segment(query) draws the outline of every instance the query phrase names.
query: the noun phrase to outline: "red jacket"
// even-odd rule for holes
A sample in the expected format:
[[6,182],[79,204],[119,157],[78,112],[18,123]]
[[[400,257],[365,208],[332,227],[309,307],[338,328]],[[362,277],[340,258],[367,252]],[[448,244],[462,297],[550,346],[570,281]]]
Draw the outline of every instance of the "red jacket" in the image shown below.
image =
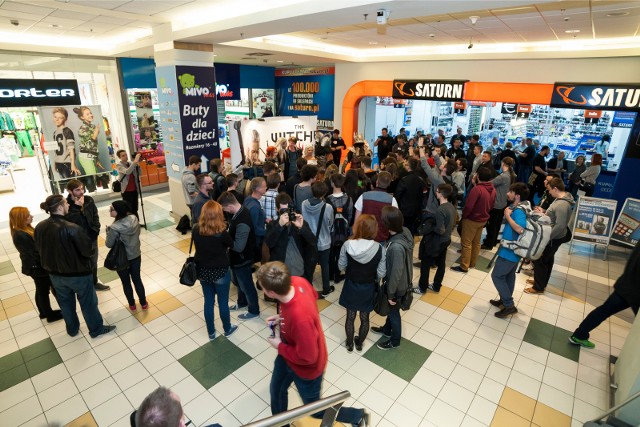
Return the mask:
[[485,222],[489,220],[490,212],[494,204],[496,196],[495,188],[491,182],[480,182],[474,186],[468,195],[463,209],[462,218],[465,219],[476,222]]
[[314,288],[303,278],[294,276],[290,279],[295,290],[295,294],[291,301],[281,304],[280,321],[280,337],[282,342],[278,347],[278,353],[285,359],[288,366],[294,371],[296,375],[304,379],[311,380],[317,378],[324,372],[328,358],[327,348],[316,302],[318,296]]

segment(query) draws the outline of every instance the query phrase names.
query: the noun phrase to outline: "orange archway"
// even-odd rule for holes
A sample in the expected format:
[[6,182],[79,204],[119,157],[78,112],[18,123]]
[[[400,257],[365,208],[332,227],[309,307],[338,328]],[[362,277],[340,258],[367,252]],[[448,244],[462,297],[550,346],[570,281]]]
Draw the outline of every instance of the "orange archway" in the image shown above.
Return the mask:
[[352,146],[354,132],[357,132],[358,114],[358,109],[360,101],[363,97],[374,96],[388,97],[392,96],[392,89],[393,81],[368,80],[359,82],[350,87],[343,100],[342,115],[342,132],[343,138],[348,146]]

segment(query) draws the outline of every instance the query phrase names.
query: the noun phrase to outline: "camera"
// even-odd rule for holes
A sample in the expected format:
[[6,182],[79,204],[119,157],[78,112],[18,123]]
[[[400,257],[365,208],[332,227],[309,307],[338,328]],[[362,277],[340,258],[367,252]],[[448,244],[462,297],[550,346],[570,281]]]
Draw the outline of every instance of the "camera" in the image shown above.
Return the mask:
[[293,206],[289,206],[288,211],[289,218],[290,222],[295,222],[296,218],[295,207]]

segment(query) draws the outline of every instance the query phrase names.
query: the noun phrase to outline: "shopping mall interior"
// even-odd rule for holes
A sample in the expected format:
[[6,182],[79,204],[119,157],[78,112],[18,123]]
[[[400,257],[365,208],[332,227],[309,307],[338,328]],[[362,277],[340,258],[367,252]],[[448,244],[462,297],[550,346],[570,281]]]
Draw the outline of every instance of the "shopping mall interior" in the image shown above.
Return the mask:
[[[0,401],[0,426],[130,426],[130,416],[153,390],[164,385],[180,397],[185,419],[197,426],[242,426],[271,416],[270,383],[277,351],[269,345],[266,318],[277,313],[275,304],[260,297],[260,317],[244,321],[233,311],[230,320],[240,328],[231,336],[210,340],[205,323],[202,286],[182,286],[177,279],[189,251],[190,237],[175,228],[187,210],[180,176],[191,155],[201,157],[203,174],[216,157],[249,180],[279,137],[297,135],[304,147],[315,143],[315,131],[339,130],[349,148],[357,135],[372,146],[374,164],[380,162],[373,143],[384,128],[392,135],[444,134],[447,145],[455,134],[479,135],[481,145],[520,146],[527,137],[565,156],[568,176],[576,167],[576,160],[603,151],[602,169],[591,198],[578,203],[570,226],[575,238],[559,248],[547,290],[539,295],[524,292],[530,275],[518,272],[513,297],[519,313],[499,320],[489,300],[497,297],[489,263],[498,249],[482,249],[476,267],[465,273],[446,271],[441,292],[416,295],[410,310],[402,311],[402,340],[399,348],[387,352],[376,347],[382,336],[370,333],[359,352],[345,348],[345,309],[339,301],[344,282],[317,304],[329,354],[320,396],[350,393],[343,405],[367,409],[372,426],[576,427],[611,414],[630,425],[640,425],[640,356],[640,328],[630,307],[605,320],[591,333],[592,350],[569,344],[568,339],[586,316],[610,297],[640,236],[640,119],[640,2],[620,0],[379,1],[243,0],[116,0],[0,0]],[[51,323],[37,317],[34,280],[23,273],[21,259],[10,234],[9,211],[16,206],[27,207],[37,223],[49,217],[39,206],[49,195],[66,194],[65,184],[76,176],[97,204],[100,220],[98,278],[111,289],[97,292],[98,309],[115,331],[92,339],[82,319],[79,335],[68,336],[63,320]],[[141,157],[140,174],[142,277],[150,308],[130,310],[118,274],[102,266],[108,252],[105,227],[113,222],[109,206],[121,196],[111,188],[117,177],[118,150]],[[455,230],[446,257],[446,267],[458,264],[462,239]],[[607,232],[598,233],[579,220],[597,215],[606,218]],[[321,424],[307,413],[291,425],[309,427]],[[289,410],[303,404],[294,386],[289,391]],[[371,326],[382,326],[386,319],[372,312]],[[232,285],[228,304],[236,304],[237,289]],[[413,267],[413,286],[417,286],[421,268]],[[322,278],[318,267],[313,282],[320,290]],[[216,329],[223,327],[216,310]]]

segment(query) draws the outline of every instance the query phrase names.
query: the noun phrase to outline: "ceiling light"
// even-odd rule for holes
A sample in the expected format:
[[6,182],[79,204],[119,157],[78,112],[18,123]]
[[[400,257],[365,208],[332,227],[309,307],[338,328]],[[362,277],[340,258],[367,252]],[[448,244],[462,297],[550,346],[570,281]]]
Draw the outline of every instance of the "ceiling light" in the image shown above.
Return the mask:
[[378,45],[378,42],[376,41],[371,41],[367,44],[372,45]]
[[574,30],[565,30],[565,33],[568,34],[573,34],[580,33],[580,30],[576,29],[572,29]]
[[285,61],[279,60],[275,62],[279,63],[283,63]]
[[49,24],[48,26],[51,28],[60,28],[63,26],[56,24]]
[[473,15],[475,16],[470,16],[469,18],[471,21],[472,25],[475,25],[478,20],[481,17]]
[[626,16],[630,14],[630,12],[626,11],[618,11],[616,12],[612,12],[605,15],[608,17],[619,17]]

